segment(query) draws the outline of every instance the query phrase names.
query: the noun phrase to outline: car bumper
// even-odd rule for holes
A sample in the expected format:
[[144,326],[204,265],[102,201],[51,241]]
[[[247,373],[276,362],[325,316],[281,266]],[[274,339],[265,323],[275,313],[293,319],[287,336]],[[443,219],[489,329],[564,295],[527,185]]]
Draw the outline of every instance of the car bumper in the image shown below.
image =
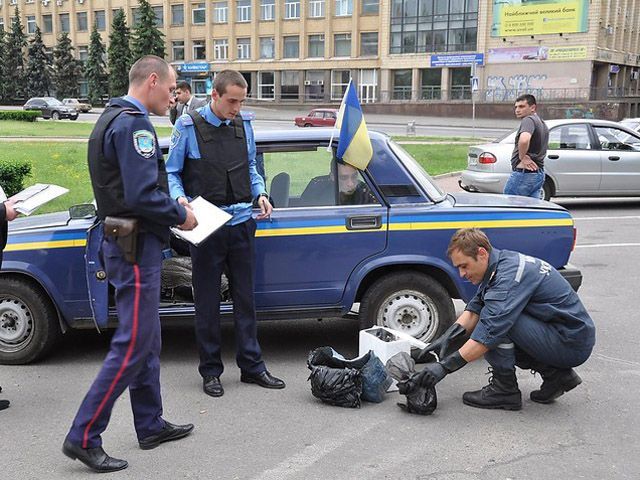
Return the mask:
[[494,193],[501,193],[504,191],[504,187],[509,177],[509,173],[498,173],[464,170],[461,175],[459,182],[460,187],[469,192]]
[[572,265],[568,264],[558,270],[561,275],[567,280],[573,289],[576,293],[581,286],[583,277],[581,271]]

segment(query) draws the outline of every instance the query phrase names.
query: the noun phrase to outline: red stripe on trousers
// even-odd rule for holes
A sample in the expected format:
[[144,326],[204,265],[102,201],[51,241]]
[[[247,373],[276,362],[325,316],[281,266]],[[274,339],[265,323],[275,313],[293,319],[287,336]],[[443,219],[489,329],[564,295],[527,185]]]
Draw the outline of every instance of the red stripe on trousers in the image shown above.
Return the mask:
[[133,316],[132,337],[126,354],[122,364],[94,415],[88,424],[84,431],[82,448],[87,449],[88,435],[93,424],[97,419],[102,411],[106,403],[127,366],[135,348],[138,326],[139,301],[140,293],[140,274],[138,265],[134,263],[135,289]]

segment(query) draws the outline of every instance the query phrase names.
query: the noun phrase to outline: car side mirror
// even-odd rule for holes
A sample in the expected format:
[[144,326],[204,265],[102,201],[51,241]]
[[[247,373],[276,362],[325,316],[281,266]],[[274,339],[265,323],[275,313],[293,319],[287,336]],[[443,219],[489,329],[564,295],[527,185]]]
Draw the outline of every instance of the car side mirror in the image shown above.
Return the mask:
[[70,219],[83,219],[90,218],[96,215],[97,211],[96,212],[96,207],[92,204],[77,204],[79,205],[74,205],[69,208],[69,213]]

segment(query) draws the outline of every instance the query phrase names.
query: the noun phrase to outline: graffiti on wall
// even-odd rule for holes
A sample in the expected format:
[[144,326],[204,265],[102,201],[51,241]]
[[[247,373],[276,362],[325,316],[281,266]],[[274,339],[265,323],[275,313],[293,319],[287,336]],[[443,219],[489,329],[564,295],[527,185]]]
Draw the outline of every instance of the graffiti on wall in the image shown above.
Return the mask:
[[548,79],[546,74],[517,74],[506,77],[502,76],[491,76],[487,77],[486,92],[486,101],[514,101],[517,96],[524,92],[530,93],[538,97],[542,97],[544,89]]

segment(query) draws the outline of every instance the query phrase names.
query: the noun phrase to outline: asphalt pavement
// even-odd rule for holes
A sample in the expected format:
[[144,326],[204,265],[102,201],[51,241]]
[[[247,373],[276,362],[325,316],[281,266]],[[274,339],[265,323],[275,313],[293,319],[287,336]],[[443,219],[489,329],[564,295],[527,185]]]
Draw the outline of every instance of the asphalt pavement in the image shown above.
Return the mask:
[[[529,402],[528,392],[537,388],[541,380],[524,370],[517,373],[525,404],[520,412],[478,410],[462,405],[462,392],[482,387],[488,379],[486,362],[480,360],[449,376],[438,385],[438,409],[428,417],[407,414],[395,405],[402,397],[391,392],[382,404],[365,404],[357,410],[326,406],[311,396],[305,359],[310,349],[329,344],[348,357],[357,354],[358,322],[343,319],[274,321],[260,323],[259,334],[269,370],[287,381],[287,389],[273,392],[241,383],[235,362],[232,325],[224,325],[225,396],[216,400],[203,394],[197,368],[197,351],[191,324],[170,325],[163,329],[162,378],[165,418],[173,422],[193,422],[197,426],[191,437],[144,452],[137,447],[128,395],[123,395],[116,405],[103,443],[110,454],[129,460],[130,468],[109,477],[124,479],[238,479],[263,480],[366,479],[455,480],[640,479],[640,410],[637,394],[640,389],[640,326],[636,305],[640,258],[640,199],[569,199],[560,201],[575,217],[578,235],[571,262],[583,271],[584,282],[579,294],[597,324],[597,343],[591,358],[577,369],[584,383],[549,406]],[[0,367],[1,398],[11,399],[12,407],[0,413],[0,476],[3,480],[50,479],[86,479],[92,476],[83,466],[64,457],[59,450],[79,403],[95,376],[108,349],[109,336],[86,331],[70,333],[53,355],[36,365]]]

